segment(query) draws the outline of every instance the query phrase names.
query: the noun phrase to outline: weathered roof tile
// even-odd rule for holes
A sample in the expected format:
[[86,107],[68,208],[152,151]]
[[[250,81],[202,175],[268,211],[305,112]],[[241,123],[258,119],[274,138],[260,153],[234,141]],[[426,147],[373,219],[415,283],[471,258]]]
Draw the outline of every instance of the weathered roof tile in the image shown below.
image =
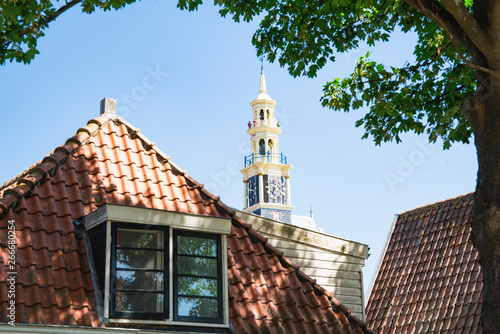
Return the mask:
[[473,193],[463,196],[406,212],[398,216],[369,300],[366,312],[368,325],[382,333],[407,332],[426,324],[428,333],[455,332],[464,328],[471,328],[471,332],[480,332],[479,315],[481,306],[482,278],[477,253],[470,239],[470,224]]

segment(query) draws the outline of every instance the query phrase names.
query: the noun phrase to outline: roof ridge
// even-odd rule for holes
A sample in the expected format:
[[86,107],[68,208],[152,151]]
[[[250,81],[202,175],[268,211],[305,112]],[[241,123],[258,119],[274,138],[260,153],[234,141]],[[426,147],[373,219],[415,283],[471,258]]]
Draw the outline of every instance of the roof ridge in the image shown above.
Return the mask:
[[[54,172],[57,167],[65,163],[66,159],[79,148],[87,144],[89,138],[95,136],[109,121],[113,121],[122,124],[127,127],[129,135],[134,136],[141,140],[146,150],[152,150],[157,157],[160,157],[159,161],[162,163],[168,162],[175,174],[182,175],[189,181],[197,187],[203,189],[203,193],[210,194],[208,197],[214,199],[214,203],[218,200],[203,187],[203,186],[187,175],[187,172],[171,161],[171,157],[167,155],[157,147],[154,142],[150,141],[147,137],[140,132],[140,128],[136,128],[121,117],[114,114],[109,116],[105,113],[96,118],[90,119],[85,127],[79,128],[73,136],[67,139],[64,145],[59,146],[41,160],[15,177],[7,181],[0,188],[0,218],[2,218],[8,213],[9,209],[17,204],[19,200],[29,194],[35,185],[43,181],[48,173]],[[14,187],[8,188],[13,185]]]
[[4,190],[5,192],[5,189],[19,180],[20,178],[25,176],[29,170],[30,170],[41,163],[41,161],[38,161],[38,162],[32,165],[19,174],[12,178],[4,182],[4,184],[0,186],[0,197],[2,194]]
[[17,204],[20,200],[28,195],[32,191],[33,187],[41,183],[49,173],[54,173],[56,169],[64,164],[69,156],[75,152],[79,148],[87,144],[89,137],[96,135],[99,130],[112,119],[100,114],[99,117],[89,120],[86,126],[78,129],[74,135],[66,140],[64,145],[58,146],[48,155],[38,162],[27,169],[17,176],[6,182],[0,188],[0,220],[8,214],[9,210]]
[[[148,139],[145,135],[140,132],[140,128],[135,127],[121,117],[118,116],[116,120],[125,126],[129,129],[129,135],[137,138],[141,140],[145,146],[146,149],[154,151],[155,154],[161,158],[160,162],[163,163],[168,162],[175,171],[181,175],[187,177],[187,172],[181,169],[178,165],[171,161],[171,157],[166,154],[160,149],[156,145],[156,143]],[[194,183],[198,184],[197,182]]]
[[472,200],[475,193],[474,191],[472,192],[460,195],[443,200],[425,205],[417,207],[413,209],[408,210],[401,213],[398,215],[405,215],[421,213],[421,211],[425,211],[448,204],[449,204],[455,201],[468,200]]

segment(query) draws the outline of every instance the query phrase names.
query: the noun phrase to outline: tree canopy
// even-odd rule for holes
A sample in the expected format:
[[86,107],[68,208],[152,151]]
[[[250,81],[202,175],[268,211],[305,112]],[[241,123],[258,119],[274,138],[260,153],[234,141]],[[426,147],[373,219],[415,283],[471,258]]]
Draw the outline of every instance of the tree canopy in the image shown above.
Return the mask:
[[[355,124],[365,128],[364,138],[373,137],[376,144],[391,140],[400,141],[402,133],[411,131],[427,135],[430,143],[441,139],[445,149],[455,142],[469,143],[472,138],[476,147],[479,167],[472,224],[472,238],[479,252],[485,288],[482,307],[483,333],[497,333],[500,324],[500,228],[500,1],[448,0],[340,0],[322,1],[300,0],[214,0],[222,16],[230,16],[235,22],[260,20],[260,25],[252,38],[259,57],[265,54],[270,62],[278,61],[293,76],[314,76],[328,62],[335,61],[335,54],[355,49],[363,42],[370,46],[387,40],[395,29],[414,33],[418,36],[414,51],[414,60],[399,68],[371,61],[369,53],[359,59],[351,75],[343,79],[337,78],[325,84],[322,97],[322,104],[330,109],[349,111],[368,106],[368,112]],[[37,39],[42,37],[50,22],[78,3],[84,13],[121,8],[136,0],[68,0],[63,3],[47,0],[8,0],[0,2],[0,65],[10,61],[29,63],[37,53]],[[202,0],[178,0],[178,8],[185,10],[196,10]]]
[[465,51],[441,28],[405,1],[378,1],[257,1],[251,5],[246,2],[221,1],[221,15],[231,15],[235,21],[250,21],[257,15],[264,13],[260,25],[253,38],[258,55],[266,55],[271,62],[277,60],[281,66],[285,66],[293,77],[301,75],[312,77],[329,61],[335,61],[335,54],[358,48],[362,41],[373,47],[374,43],[387,41],[394,29],[417,33],[418,41],[414,49],[415,61],[400,68],[392,67],[371,61],[368,54],[359,59],[351,75],[342,79],[338,78],[325,84],[322,105],[335,110],[355,110],[367,105],[370,111],[357,122],[356,126],[363,126],[365,130],[364,138],[372,136],[376,144],[392,140],[401,141],[400,134],[408,131],[427,134],[430,142],[442,139],[444,148],[449,148],[453,142],[469,143],[472,133],[469,123],[461,112],[462,105],[475,91],[475,71],[464,62]]
[[82,12],[90,14],[97,9],[101,9],[107,11],[114,9],[119,9],[129,4],[136,2],[136,0],[113,0],[109,1],[89,0],[74,0],[66,1],[62,4],[57,0],[8,0],[0,2],[0,65],[4,65],[8,61],[14,61],[29,64],[39,52],[37,48],[37,43],[39,38],[44,36],[50,22],[54,21],[65,12],[80,3]]
[[[262,19],[253,39],[258,55],[266,55],[270,62],[278,61],[281,66],[287,67],[291,75],[312,77],[330,61],[335,61],[335,54],[358,48],[361,42],[365,42],[370,46],[388,40],[391,32],[398,28],[404,32],[413,31],[419,36],[414,50],[415,60],[401,68],[391,67],[370,60],[369,54],[360,58],[350,76],[342,79],[338,78],[325,84],[322,105],[335,110],[355,110],[368,105],[370,110],[355,125],[363,126],[366,132],[364,138],[372,136],[376,144],[392,140],[401,141],[400,134],[409,131],[426,134],[432,143],[441,138],[446,149],[454,142],[468,143],[472,133],[469,123],[461,112],[461,106],[475,91],[475,79],[474,70],[464,62],[467,51],[451,39],[449,34],[421,12],[404,1],[331,1],[321,2],[309,0],[289,1],[236,1],[216,0],[222,16],[230,16],[236,21],[250,21],[257,17]],[[89,14],[98,9],[106,11],[123,7],[136,0],[72,0],[60,5],[58,1],[43,0],[21,0],[0,2],[0,65],[10,61],[30,63],[38,53],[37,40],[43,36],[50,22],[75,5],[80,5],[83,12]],[[178,7],[184,10],[196,10],[202,1],[179,0]],[[464,4],[470,8],[474,5],[470,1]]]

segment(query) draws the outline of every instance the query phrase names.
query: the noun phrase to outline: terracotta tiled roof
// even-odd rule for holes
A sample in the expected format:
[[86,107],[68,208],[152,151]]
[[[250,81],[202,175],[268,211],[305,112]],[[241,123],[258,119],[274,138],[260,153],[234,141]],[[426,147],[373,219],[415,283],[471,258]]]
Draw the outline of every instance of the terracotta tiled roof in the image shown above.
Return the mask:
[[478,259],[478,254],[470,238],[470,223],[473,200],[473,194],[467,195],[406,212],[398,216],[371,293],[366,312],[367,320],[370,327],[382,333],[481,333],[481,328],[479,321],[481,306],[483,281]]
[[7,226],[9,220],[15,220],[17,248],[16,261],[16,323],[103,327],[96,310],[96,301],[85,244],[81,235],[76,232],[73,221],[81,218],[107,203],[122,204],[214,216],[232,218],[232,231],[228,238],[229,315],[232,329],[235,333],[372,333],[364,324],[337,301],[332,294],[320,287],[254,229],[240,218],[234,212],[178,167],[135,128],[120,118],[112,120],[100,115],[40,162],[0,188],[0,272],[0,322],[7,322],[7,292],[6,273],[12,271],[8,266]]

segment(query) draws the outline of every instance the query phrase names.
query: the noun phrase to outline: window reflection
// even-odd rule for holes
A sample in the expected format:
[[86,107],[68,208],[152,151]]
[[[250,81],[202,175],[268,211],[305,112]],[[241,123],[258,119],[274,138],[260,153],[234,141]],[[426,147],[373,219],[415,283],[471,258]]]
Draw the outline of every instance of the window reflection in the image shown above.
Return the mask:
[[220,292],[219,261],[218,257],[219,249],[219,239],[210,238],[206,238],[195,236],[177,235],[177,278],[177,316],[194,319],[199,318],[220,318],[219,302]]
[[165,259],[164,256],[164,231],[156,230],[151,231],[139,229],[117,228],[116,233],[115,272],[114,280],[116,293],[114,298],[115,308],[116,312],[127,312],[160,313],[164,312],[164,295],[165,291],[164,280]]

